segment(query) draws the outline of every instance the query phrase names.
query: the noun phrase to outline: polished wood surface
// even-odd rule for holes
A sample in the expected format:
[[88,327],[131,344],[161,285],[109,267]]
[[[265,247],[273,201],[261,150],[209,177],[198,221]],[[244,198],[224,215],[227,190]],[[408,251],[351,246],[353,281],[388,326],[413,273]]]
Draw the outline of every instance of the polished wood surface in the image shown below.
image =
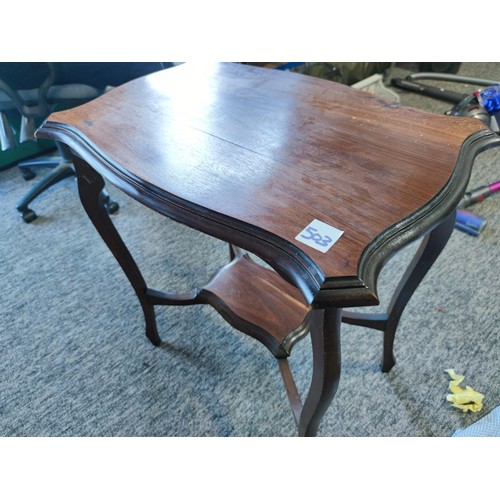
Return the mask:
[[217,275],[200,290],[199,296],[202,301],[213,305],[234,327],[251,335],[266,345],[277,358],[288,357],[293,346],[298,340],[309,332],[308,316],[310,309],[296,288],[286,282],[276,273],[257,264],[245,253],[234,258],[231,263],[221,269]]
[[[469,172],[454,178],[467,151],[467,139],[474,134],[485,143],[492,135],[479,120],[435,115],[386,102],[368,93],[316,78],[286,72],[227,63],[203,65],[186,64],[130,82],[83,106],[51,115],[38,135],[62,138],[94,165],[101,162],[114,182],[128,185],[128,191],[142,190],[140,197],[159,199],[157,208],[180,221],[219,236],[229,225],[231,242],[258,253],[282,274],[291,276],[310,302],[320,288],[361,288],[361,302],[376,301],[374,286],[363,274],[362,255],[369,246],[377,254],[382,235],[387,234],[387,239],[400,237],[400,224],[418,211],[433,211],[429,204],[440,192],[449,197],[438,201],[451,211]],[[345,232],[336,244],[324,254],[294,239],[315,218]],[[453,182],[460,184],[451,195],[442,189]],[[191,220],[190,214],[206,218],[203,223]],[[351,302],[358,302],[354,293]]]

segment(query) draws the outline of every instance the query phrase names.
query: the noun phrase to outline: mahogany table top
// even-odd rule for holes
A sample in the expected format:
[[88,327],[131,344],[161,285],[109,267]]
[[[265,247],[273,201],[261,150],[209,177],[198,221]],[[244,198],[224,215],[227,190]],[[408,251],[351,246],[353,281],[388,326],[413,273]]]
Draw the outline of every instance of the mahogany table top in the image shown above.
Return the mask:
[[[143,203],[183,223],[256,253],[301,290],[307,301],[336,300],[340,292],[346,305],[376,303],[376,277],[384,261],[397,249],[429,229],[454,210],[465,189],[475,155],[499,139],[477,119],[436,115],[388,102],[372,94],[318,78],[235,63],[207,64],[186,63],[127,83],[82,106],[52,114],[37,135],[61,140],[113,183]],[[330,227],[338,230],[336,242],[330,232]]]

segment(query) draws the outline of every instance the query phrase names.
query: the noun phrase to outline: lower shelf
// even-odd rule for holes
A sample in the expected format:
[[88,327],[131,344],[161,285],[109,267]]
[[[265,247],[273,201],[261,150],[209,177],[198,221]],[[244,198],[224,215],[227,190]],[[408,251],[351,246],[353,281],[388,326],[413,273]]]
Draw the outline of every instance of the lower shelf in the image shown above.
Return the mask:
[[310,307],[306,304],[299,291],[273,271],[263,267],[252,260],[248,254],[241,254],[219,271],[216,275],[198,294],[198,300],[211,305],[235,328],[259,340],[278,358],[287,357],[295,343],[309,332],[309,317]]

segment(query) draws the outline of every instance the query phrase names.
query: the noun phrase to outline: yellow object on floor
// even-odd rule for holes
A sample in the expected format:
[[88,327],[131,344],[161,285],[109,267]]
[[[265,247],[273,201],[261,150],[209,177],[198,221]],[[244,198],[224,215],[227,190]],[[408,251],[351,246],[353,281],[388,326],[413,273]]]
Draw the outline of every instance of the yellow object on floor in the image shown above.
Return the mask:
[[465,377],[461,375],[457,375],[453,369],[446,369],[445,371],[449,374],[452,379],[449,384],[449,389],[452,394],[448,394],[446,399],[452,403],[452,406],[460,409],[466,412],[470,411],[475,412],[479,412],[483,407],[483,403],[484,395],[474,390],[469,385],[464,389],[460,387],[460,383],[464,380]]

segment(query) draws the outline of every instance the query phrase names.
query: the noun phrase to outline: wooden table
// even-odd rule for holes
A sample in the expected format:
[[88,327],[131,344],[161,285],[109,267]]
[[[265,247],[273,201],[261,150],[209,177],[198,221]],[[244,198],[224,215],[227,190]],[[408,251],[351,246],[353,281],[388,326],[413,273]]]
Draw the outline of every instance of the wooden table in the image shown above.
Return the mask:
[[[342,321],[382,330],[384,337],[382,368],[386,372],[394,365],[393,344],[397,323],[410,297],[447,242],[453,228],[456,207],[464,193],[475,156],[484,149],[499,145],[499,138],[478,120],[435,115],[391,103],[365,92],[318,78],[239,64],[184,64],[128,83],[80,107],[52,114],[37,132],[37,136],[61,141],[72,148],[82,204],[129,279],[144,310],[147,337],[157,346],[161,342],[155,319],[155,306],[209,303],[234,327],[262,342],[276,356],[300,435],[313,436],[338,387],[341,366],[339,333]],[[138,201],[172,219],[229,243],[231,260],[205,286],[183,295],[150,289],[106,212],[103,177]],[[377,278],[385,262],[400,248],[424,235],[421,244],[384,315],[347,313],[345,307],[378,305]],[[310,388],[302,404],[287,360],[296,342],[311,334],[313,372]],[[248,252],[259,257],[273,268],[262,266]]]

